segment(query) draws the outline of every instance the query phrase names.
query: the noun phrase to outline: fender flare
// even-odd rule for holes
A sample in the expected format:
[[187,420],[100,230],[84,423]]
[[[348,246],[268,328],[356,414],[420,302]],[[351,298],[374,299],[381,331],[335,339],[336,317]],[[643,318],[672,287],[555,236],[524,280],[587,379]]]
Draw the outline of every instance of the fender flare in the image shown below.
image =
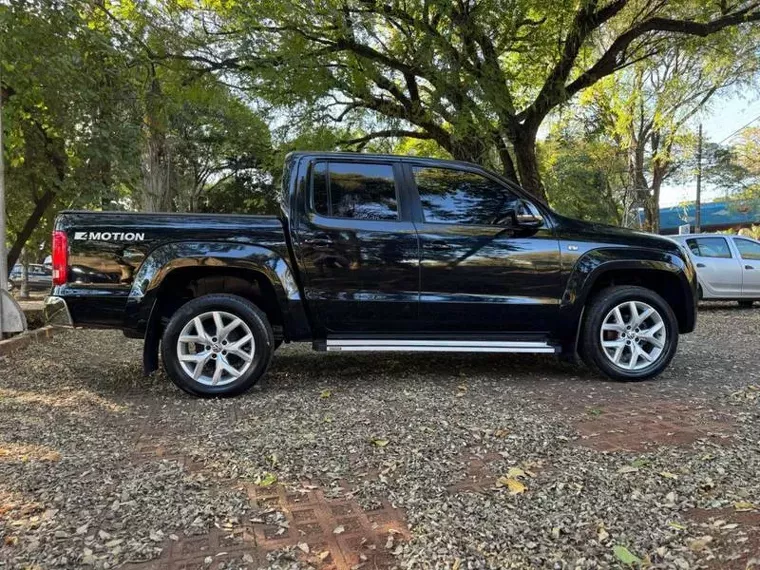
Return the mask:
[[686,262],[677,254],[661,250],[642,248],[598,248],[586,252],[579,256],[570,270],[560,304],[561,321],[567,324],[566,329],[561,336],[571,342],[572,346],[563,347],[563,351],[575,353],[577,349],[577,343],[583,322],[583,312],[591,291],[600,278],[611,271],[624,270],[642,270],[663,272],[678,277],[684,295],[693,295],[688,274],[690,270]]
[[146,374],[156,370],[158,362],[158,352],[160,311],[156,310],[159,291],[166,278],[174,271],[185,268],[236,269],[256,272],[266,279],[274,291],[283,319],[283,329],[288,332],[290,337],[299,337],[308,333],[309,327],[297,282],[288,261],[271,249],[259,245],[222,241],[184,241],[165,244],[153,250],[145,259],[136,273],[127,301],[125,312],[125,327],[144,334],[143,366]]

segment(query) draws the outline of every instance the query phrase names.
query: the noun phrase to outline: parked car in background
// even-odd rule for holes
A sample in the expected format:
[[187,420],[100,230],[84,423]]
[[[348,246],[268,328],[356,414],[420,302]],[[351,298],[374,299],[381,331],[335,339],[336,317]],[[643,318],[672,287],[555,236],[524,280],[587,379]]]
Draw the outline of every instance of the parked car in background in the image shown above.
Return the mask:
[[[27,283],[30,290],[49,290],[52,286],[52,269],[40,264],[29,264],[28,268]],[[10,273],[8,282],[9,290],[16,289],[20,289],[23,281],[23,267],[19,264],[15,264]]]
[[697,269],[700,298],[714,300],[737,300],[741,306],[750,307],[756,301],[760,301],[760,242],[749,237],[718,234],[688,234],[672,236],[674,240],[683,245],[691,256]]

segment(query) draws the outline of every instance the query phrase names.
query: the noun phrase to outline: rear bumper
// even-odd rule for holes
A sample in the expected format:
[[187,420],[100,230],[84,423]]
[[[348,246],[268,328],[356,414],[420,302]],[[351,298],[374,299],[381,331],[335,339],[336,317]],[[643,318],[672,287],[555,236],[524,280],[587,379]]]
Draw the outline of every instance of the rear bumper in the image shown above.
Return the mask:
[[63,298],[54,296],[49,296],[45,298],[44,315],[46,323],[50,325],[72,327],[74,324],[69,310],[65,300]]

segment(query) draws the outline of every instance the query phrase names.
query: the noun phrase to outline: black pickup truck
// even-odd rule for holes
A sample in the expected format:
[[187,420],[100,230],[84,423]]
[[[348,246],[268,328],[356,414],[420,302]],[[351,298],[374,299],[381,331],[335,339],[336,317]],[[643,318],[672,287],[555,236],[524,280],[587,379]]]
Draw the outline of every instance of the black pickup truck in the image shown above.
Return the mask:
[[181,389],[199,396],[236,395],[248,389],[265,373],[276,348],[283,342],[310,341],[318,351],[421,351],[554,353],[573,360],[578,353],[586,363],[613,379],[640,380],[660,374],[674,356],[680,334],[693,331],[696,319],[696,273],[687,255],[673,241],[645,233],[573,220],[559,215],[502,177],[470,163],[385,155],[297,152],[286,157],[279,216],[64,212],[56,219],[53,237],[54,287],[45,307],[49,321],[62,325],[121,328],[128,337],[144,338],[144,367],[147,374],[158,367],[159,348],[166,372]]

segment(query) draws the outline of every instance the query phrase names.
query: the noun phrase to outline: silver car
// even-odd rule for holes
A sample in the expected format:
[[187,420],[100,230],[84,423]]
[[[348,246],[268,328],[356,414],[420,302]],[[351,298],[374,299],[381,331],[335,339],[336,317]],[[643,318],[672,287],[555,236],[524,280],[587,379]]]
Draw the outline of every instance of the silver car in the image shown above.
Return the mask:
[[685,247],[692,258],[697,269],[700,298],[714,300],[737,300],[741,306],[752,306],[754,301],[760,301],[760,241],[737,235],[709,234],[687,234],[670,237]]

